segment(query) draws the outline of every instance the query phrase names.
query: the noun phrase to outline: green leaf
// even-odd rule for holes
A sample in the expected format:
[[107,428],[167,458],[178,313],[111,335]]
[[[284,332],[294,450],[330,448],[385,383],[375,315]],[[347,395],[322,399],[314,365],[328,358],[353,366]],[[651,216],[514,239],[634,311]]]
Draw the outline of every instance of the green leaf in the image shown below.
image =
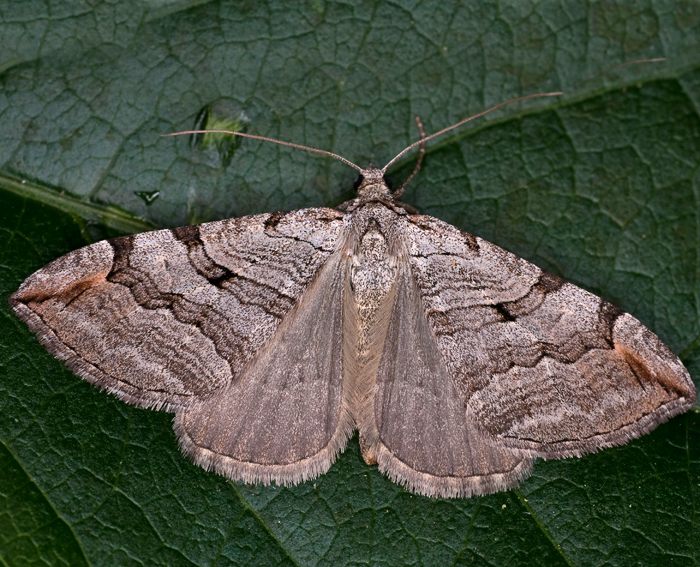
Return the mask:
[[[616,303],[655,330],[682,358],[697,381],[700,368],[700,4],[693,2],[410,2],[208,3],[166,0],[159,2],[15,2],[0,8],[0,292],[6,298],[26,276],[50,260],[103,235],[266,211],[336,204],[351,196],[354,172],[333,161],[256,142],[198,144],[160,134],[192,128],[206,108],[218,123],[237,122],[251,132],[330,149],[360,164],[383,164],[417,136],[413,117],[420,114],[429,132],[511,97],[538,91],[563,89],[565,97],[512,106],[431,145],[423,169],[404,199],[424,211],[478,234]],[[244,487],[193,466],[178,450],[169,415],[132,408],[80,381],[50,357],[3,303],[0,322],[0,558],[5,565],[47,564],[434,565],[690,565],[700,563],[700,415],[691,411],[629,445],[582,458],[536,464],[533,476],[517,490],[469,500],[438,501],[410,495],[361,461],[355,439],[326,476],[293,488]],[[412,167],[412,157],[391,173],[399,181]]]

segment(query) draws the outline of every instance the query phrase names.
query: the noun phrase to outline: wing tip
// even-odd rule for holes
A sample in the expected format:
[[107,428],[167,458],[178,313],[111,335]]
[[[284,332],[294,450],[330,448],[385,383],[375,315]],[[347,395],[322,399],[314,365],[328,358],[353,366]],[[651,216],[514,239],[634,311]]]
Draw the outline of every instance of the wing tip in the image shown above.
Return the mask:
[[648,381],[657,381],[666,388],[677,393],[678,399],[687,399],[689,403],[688,407],[692,407],[696,400],[696,387],[688,371],[680,360],[664,343],[660,338],[641,323],[638,319],[627,313],[623,313],[615,322],[613,329],[613,336],[614,348],[635,373],[639,373],[641,379]]

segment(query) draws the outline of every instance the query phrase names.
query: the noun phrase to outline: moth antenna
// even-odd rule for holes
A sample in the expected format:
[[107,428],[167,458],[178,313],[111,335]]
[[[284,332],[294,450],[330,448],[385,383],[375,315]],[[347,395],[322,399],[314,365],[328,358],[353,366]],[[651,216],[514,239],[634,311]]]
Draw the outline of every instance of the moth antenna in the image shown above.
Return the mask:
[[420,135],[419,154],[414,167],[412,171],[399,188],[393,192],[393,195],[396,199],[402,197],[406,188],[418,173],[420,171],[426,151],[425,139],[426,135],[423,124],[419,116],[415,116],[416,124]]
[[553,92],[538,93],[512,98],[497,104],[485,110],[470,116],[458,122],[420,139],[406,147],[387,163],[381,170],[383,174],[397,161],[416,147],[421,146],[434,139],[469,122],[484,116],[505,106],[530,99],[546,97],[561,96],[564,92],[557,91]]
[[363,169],[349,160],[339,155],[329,151],[314,147],[286,141],[264,136],[234,131],[217,129],[191,130],[180,131],[164,134],[164,136],[174,136],[200,134],[227,134],[239,137],[272,143],[324,156],[333,158],[362,173]]

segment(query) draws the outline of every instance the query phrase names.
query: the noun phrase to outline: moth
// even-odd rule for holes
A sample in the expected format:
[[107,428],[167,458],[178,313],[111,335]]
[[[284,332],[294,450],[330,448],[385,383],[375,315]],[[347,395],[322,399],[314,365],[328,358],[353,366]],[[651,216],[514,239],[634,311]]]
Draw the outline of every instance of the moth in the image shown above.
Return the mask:
[[339,208],[315,208],[255,215],[100,241],[63,256],[31,275],[11,297],[11,306],[48,350],[80,377],[131,404],[175,413],[174,428],[183,451],[201,466],[241,482],[290,485],[311,479],[327,471],[357,429],[363,459],[412,492],[435,497],[467,497],[512,488],[528,475],[535,460],[578,456],[636,438],[694,405],[696,390],[686,368],[659,338],[630,314],[497,246],[431,216],[419,214],[399,201],[403,189],[391,191],[385,179],[386,170],[408,151],[506,103],[502,103],[410,145],[382,168],[362,168],[330,152],[277,140],[271,141],[338,158],[361,173],[356,197]]

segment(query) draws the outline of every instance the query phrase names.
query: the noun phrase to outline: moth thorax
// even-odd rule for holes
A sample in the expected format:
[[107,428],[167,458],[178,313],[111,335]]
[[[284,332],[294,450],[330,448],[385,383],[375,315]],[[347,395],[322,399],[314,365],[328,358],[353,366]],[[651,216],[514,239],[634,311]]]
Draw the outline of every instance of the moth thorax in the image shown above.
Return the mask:
[[377,325],[378,314],[381,307],[386,304],[385,299],[391,290],[396,278],[397,267],[396,258],[390,254],[388,244],[383,234],[376,225],[370,227],[361,238],[358,248],[354,257],[351,273],[351,283],[360,326],[359,341],[359,351],[361,356],[368,350],[372,341],[372,331]]

